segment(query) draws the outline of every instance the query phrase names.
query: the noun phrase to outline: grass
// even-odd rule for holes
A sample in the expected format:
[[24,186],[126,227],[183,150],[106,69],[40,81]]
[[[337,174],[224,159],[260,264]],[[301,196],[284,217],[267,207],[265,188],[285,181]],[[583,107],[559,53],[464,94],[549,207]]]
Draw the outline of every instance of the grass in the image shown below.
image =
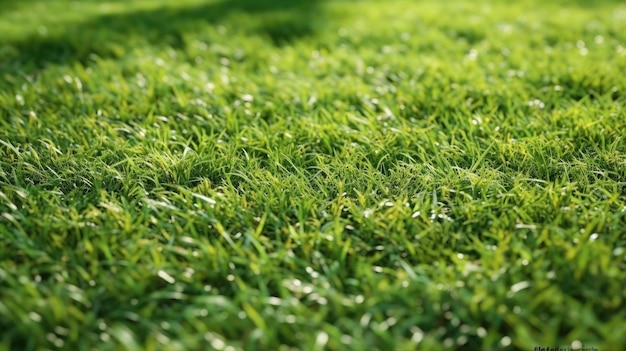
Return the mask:
[[0,2],[0,350],[285,350],[532,349],[538,347],[593,347],[603,351],[626,348],[626,94],[626,6],[618,1],[336,1],[239,0],[223,1],[28,1]]

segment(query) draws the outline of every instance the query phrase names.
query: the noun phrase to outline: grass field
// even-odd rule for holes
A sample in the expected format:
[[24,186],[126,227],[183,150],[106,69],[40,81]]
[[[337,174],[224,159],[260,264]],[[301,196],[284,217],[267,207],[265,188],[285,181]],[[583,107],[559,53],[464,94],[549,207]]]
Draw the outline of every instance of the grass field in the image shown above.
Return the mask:
[[121,1],[2,0],[0,10],[0,350],[440,350],[534,350],[536,346],[626,350],[626,5],[616,1],[519,0],[463,1],[165,0]]

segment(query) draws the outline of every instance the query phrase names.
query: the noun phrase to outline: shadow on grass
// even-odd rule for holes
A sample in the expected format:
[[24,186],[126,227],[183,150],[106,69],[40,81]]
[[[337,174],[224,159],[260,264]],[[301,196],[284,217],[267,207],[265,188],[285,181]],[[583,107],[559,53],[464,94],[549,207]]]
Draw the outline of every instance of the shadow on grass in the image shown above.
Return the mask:
[[260,24],[253,27],[253,33],[267,38],[274,45],[279,46],[288,45],[299,39],[314,34],[314,22],[319,14],[318,0],[223,0],[181,8],[161,7],[154,10],[139,11],[126,14],[102,15],[86,22],[68,25],[60,33],[46,37],[34,35],[17,41],[0,44],[10,47],[12,54],[0,61],[4,61],[4,65],[0,64],[0,70],[31,72],[41,69],[50,64],[71,64],[75,62],[86,63],[92,53],[105,58],[119,58],[129,47],[129,42],[135,38],[140,38],[152,45],[161,45],[170,46],[176,49],[184,49],[187,44],[185,40],[185,33],[193,32],[209,24],[217,24],[223,19],[232,14],[241,13],[264,17]]
[[27,6],[31,6],[33,2],[37,1],[35,0],[0,0],[0,13],[5,11],[9,11],[13,10]]

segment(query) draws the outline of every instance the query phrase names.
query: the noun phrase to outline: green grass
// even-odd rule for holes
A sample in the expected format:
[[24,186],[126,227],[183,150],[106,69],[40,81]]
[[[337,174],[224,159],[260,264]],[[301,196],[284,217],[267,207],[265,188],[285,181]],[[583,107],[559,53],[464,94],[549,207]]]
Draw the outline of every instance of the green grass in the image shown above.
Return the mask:
[[617,1],[500,0],[482,1],[323,1],[253,0],[39,1],[0,1],[0,350],[353,350],[524,349],[583,346],[612,351],[626,348],[626,14],[626,5]]

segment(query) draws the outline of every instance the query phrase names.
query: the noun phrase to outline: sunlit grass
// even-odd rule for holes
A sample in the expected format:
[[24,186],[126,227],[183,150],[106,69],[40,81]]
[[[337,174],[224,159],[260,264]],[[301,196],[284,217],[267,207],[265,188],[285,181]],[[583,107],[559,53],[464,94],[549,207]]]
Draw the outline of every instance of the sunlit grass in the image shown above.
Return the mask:
[[625,268],[626,220],[626,96],[626,7],[617,1],[304,1],[106,1],[6,1],[0,10],[0,350],[256,350],[527,349],[584,345],[606,351],[626,348]]

